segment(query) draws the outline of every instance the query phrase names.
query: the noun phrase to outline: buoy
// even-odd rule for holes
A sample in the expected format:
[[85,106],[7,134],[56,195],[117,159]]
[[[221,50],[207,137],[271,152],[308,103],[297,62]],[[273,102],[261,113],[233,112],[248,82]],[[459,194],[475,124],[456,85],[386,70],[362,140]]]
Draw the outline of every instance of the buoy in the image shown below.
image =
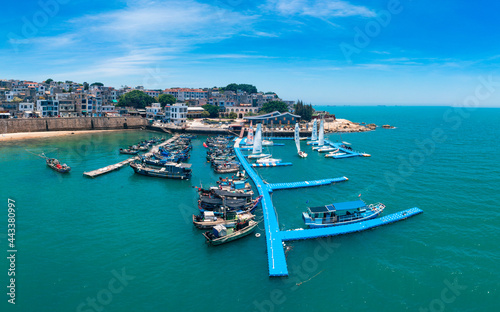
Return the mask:
[[256,233],[255,236],[255,237],[259,238],[257,237],[260,237],[260,233]]

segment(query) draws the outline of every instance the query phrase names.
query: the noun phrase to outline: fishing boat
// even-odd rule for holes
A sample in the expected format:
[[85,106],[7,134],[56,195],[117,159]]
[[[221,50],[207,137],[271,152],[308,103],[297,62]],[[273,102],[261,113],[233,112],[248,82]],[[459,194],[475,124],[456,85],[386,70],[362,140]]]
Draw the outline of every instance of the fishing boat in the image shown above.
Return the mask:
[[381,203],[367,205],[363,200],[358,200],[356,201],[336,203],[318,207],[309,207],[306,212],[302,212],[302,217],[306,225],[312,228],[318,228],[350,224],[375,218],[381,214],[386,206]]
[[240,213],[247,212],[252,213],[256,208],[262,199],[262,196],[258,196],[256,199],[252,199],[251,194],[239,193],[234,193],[234,195],[250,195],[250,197],[239,197],[225,198],[209,196],[201,195],[198,201],[198,207],[201,212],[206,211],[213,211],[217,215],[222,215],[228,211],[235,211]]
[[217,173],[231,173],[240,171],[240,163],[238,162],[228,162],[226,163],[220,164],[215,166],[214,171]]
[[218,245],[232,241],[243,237],[253,232],[258,223],[252,220],[247,220],[243,222],[238,222],[234,228],[227,228],[221,224],[216,226],[210,231],[203,233],[203,235],[206,239],[206,241],[212,245]]
[[193,214],[193,223],[197,228],[202,229],[210,229],[217,225],[221,224],[228,228],[235,227],[238,221],[251,220],[255,219],[255,215],[247,212],[242,213],[238,213],[234,211],[225,212],[223,216],[216,216],[213,211],[204,211],[202,214],[196,215]]
[[300,124],[296,123],[294,133],[294,138],[297,149],[297,150],[299,157],[304,158],[305,158],[308,156],[306,152],[301,151],[300,146],[300,130],[299,125]]
[[71,168],[65,164],[60,164],[59,160],[58,160],[54,158],[46,158],[46,164],[52,169],[58,172],[62,173],[66,173],[70,172]]
[[125,154],[136,155],[139,151],[140,150],[130,149],[126,149],[120,148],[119,151],[121,154]]
[[192,173],[191,164],[181,163],[168,163],[164,164],[162,168],[155,168],[147,165],[140,162],[131,162],[130,165],[136,173],[148,176],[164,178],[181,179],[189,179]]

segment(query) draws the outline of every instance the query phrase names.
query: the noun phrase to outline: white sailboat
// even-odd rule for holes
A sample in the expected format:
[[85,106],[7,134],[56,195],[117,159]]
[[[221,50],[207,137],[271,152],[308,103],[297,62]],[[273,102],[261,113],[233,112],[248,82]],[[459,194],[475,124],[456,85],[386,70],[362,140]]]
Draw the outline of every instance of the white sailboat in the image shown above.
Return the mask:
[[298,153],[299,156],[303,158],[307,157],[307,153],[304,152],[300,150],[300,132],[299,125],[297,122],[295,126],[294,138]]
[[254,139],[253,128],[251,124],[249,129],[246,141],[246,145],[253,145]]
[[257,127],[253,144],[253,147],[252,154],[247,156],[249,159],[256,158],[260,158],[269,157],[272,155],[268,154],[263,154],[262,151],[262,131],[261,124],[257,124]]
[[[324,145],[324,121],[322,118],[320,124],[319,136],[318,143],[316,147],[313,147],[313,150],[322,150]],[[325,148],[327,148],[326,146]]]
[[307,142],[308,145],[316,145],[317,143],[318,138],[317,129],[317,120],[316,118],[313,122],[311,138],[311,141]]

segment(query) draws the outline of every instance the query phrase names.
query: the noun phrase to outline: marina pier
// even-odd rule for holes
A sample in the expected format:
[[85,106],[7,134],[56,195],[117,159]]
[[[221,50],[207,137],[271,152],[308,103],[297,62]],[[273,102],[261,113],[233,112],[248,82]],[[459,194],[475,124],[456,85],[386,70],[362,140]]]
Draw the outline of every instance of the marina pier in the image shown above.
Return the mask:
[[253,169],[252,165],[243,154],[239,146],[241,139],[235,140],[235,152],[241,164],[255,184],[259,194],[263,196],[261,203],[263,215],[267,248],[269,276],[288,276],[288,271],[283,243],[287,241],[310,239],[347,234],[367,230],[376,227],[407,219],[409,217],[422,213],[423,211],[416,207],[375,219],[344,225],[312,229],[302,229],[282,231],[279,229],[279,225],[276,213],[270,195],[273,191],[278,190],[328,185],[334,183],[348,181],[347,177],[343,177],[310,181],[266,184]]
[[[135,160],[138,159],[138,155],[130,158],[115,164],[91,171],[82,173],[86,176],[93,178],[119,169],[124,166],[129,164]],[[160,147],[168,144],[178,138],[180,135],[176,134],[178,135],[175,135],[171,138],[159,144],[152,147],[150,151],[142,155],[146,156],[149,156],[158,151]]]

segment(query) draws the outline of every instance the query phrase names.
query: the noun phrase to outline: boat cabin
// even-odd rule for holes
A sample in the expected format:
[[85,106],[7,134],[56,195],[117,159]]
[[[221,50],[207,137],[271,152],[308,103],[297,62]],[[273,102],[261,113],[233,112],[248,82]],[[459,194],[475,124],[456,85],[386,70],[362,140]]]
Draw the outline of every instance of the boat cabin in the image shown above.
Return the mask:
[[307,212],[303,213],[303,217],[306,223],[316,223],[320,224],[325,223],[334,223],[339,221],[339,217],[341,219],[358,216],[362,213],[366,212],[366,203],[361,200],[356,201],[337,203],[316,207],[309,207]]

